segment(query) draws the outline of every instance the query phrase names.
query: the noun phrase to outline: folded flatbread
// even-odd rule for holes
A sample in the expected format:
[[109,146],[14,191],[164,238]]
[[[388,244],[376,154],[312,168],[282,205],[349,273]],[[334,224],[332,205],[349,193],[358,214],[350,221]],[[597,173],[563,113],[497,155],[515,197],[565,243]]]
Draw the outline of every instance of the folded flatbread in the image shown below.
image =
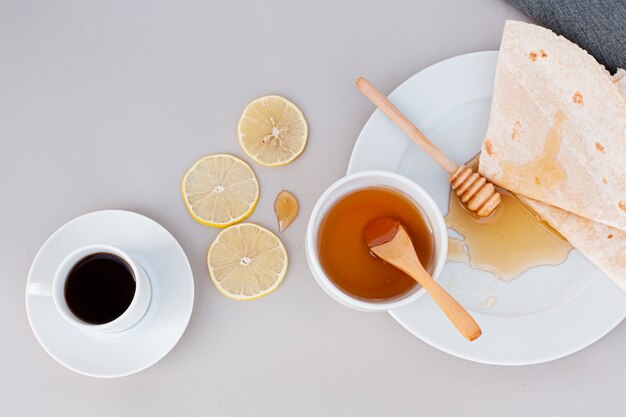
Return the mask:
[[622,290],[626,291],[626,232],[579,216],[561,209],[528,198],[520,197],[523,203],[530,207],[535,213],[560,233],[576,248],[617,284]]
[[613,82],[622,96],[626,99],[626,70],[619,68],[613,78]]
[[563,209],[591,220],[626,231],[626,103],[608,72],[580,47],[544,28],[523,22],[506,21],[497,67],[489,126],[482,148],[479,171],[493,182],[516,193]]
[[[626,231],[622,228],[612,227],[606,223],[620,223],[620,211],[603,210],[598,204],[581,204],[578,200],[587,198],[593,200],[598,192],[604,193],[600,201],[614,201],[609,194],[611,190],[625,197],[624,176],[611,177],[626,160],[625,148],[626,104],[626,71],[620,69],[613,78],[584,51],[568,41],[541,27],[517,22],[507,22],[498,64],[490,124],[482,150],[479,169],[483,175],[507,188],[514,188],[521,200],[558,231],[614,281],[622,290],[626,291]],[[547,59],[552,55],[555,60],[551,65],[556,68],[541,70],[551,74],[558,74],[560,65],[574,65],[575,57],[566,58],[561,55],[583,55],[579,60],[587,67],[592,66],[587,61],[592,60],[595,65],[592,71],[595,77],[605,77],[607,82],[596,80],[578,84],[582,103],[576,103],[572,95],[572,104],[585,106],[583,87],[588,96],[599,97],[599,93],[590,87],[599,86],[602,92],[612,87],[607,99],[617,121],[614,136],[600,142],[598,132],[606,133],[606,117],[601,115],[602,101],[593,101],[600,110],[589,113],[569,104],[562,96],[563,91],[569,91],[572,80],[559,80],[544,85],[545,97],[535,98],[543,105],[525,102],[533,97],[523,86],[532,80],[518,81],[511,79],[513,72],[522,75],[508,66],[515,61],[509,54],[525,55],[537,59]],[[563,192],[556,185],[571,184],[570,172],[572,163],[588,175],[587,181]],[[505,164],[514,164],[513,171],[525,177],[516,179],[502,172],[509,167]],[[523,152],[519,147],[523,142],[538,153]],[[544,117],[540,128],[532,125],[536,117]],[[607,142],[616,152],[607,158]],[[587,126],[580,126],[580,122],[572,119],[580,117],[587,121]],[[617,165],[594,170],[603,163]],[[603,221],[581,215],[575,212],[583,212],[588,216],[595,216]],[[524,46],[524,35],[532,40]],[[523,106],[531,107],[531,111],[523,112]],[[600,185],[594,180],[600,174]],[[546,38],[543,46],[539,40]],[[574,178],[581,177],[575,171]],[[569,148],[564,150],[565,142]]]

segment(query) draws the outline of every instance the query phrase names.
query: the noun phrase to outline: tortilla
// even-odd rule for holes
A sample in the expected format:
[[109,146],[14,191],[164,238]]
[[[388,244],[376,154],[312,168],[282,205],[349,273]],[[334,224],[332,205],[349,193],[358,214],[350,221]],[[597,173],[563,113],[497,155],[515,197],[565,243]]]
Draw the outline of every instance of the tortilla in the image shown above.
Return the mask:
[[613,82],[622,96],[626,98],[626,70],[619,68],[618,68],[616,73],[613,78]]
[[522,22],[506,21],[497,67],[489,125],[480,156],[479,172],[493,182],[522,196],[560,208],[590,220],[626,231],[626,103],[616,86],[622,82],[612,78],[605,69],[580,47],[544,28]]
[[[520,195],[517,196],[540,217],[560,233],[575,247],[612,279],[622,290],[626,291],[626,231],[603,224],[551,205]],[[497,98],[502,103],[499,108],[493,107],[487,138],[493,138],[497,136],[489,136],[489,132],[499,132],[493,124],[502,123],[503,118],[495,113],[502,108],[507,108],[506,100],[516,100],[516,97],[505,97],[501,96],[509,86],[502,84],[502,78],[497,77],[496,86],[500,88],[498,94],[494,94],[494,105]],[[603,71],[602,76],[606,77],[617,92],[621,101],[626,104],[626,71],[619,69],[613,78]],[[490,168],[499,166],[495,160],[503,155],[493,155],[494,151],[493,145],[484,141],[483,146],[483,153],[485,157],[481,159],[481,172],[485,175],[487,165],[491,163]],[[521,127],[522,120],[518,120],[520,124],[512,126],[518,130],[511,130],[511,140],[519,139],[532,140],[532,136],[528,135]],[[498,63],[498,74],[507,74],[508,68],[500,72],[500,64],[504,59]],[[615,157],[623,162],[624,154],[617,153]],[[582,152],[586,151],[584,139],[581,143]],[[556,36],[544,29],[540,28],[544,32],[548,32],[550,39]],[[564,103],[558,101],[552,108],[556,108]],[[510,26],[516,24],[512,22],[505,27],[505,34]],[[570,117],[578,116],[576,112],[571,112]],[[538,27],[531,27],[529,31],[536,31]],[[541,113],[541,109],[536,106],[533,108]],[[624,137],[622,132],[621,143],[623,147]],[[490,149],[492,154],[484,154]],[[553,93],[545,97],[554,97]],[[554,155],[560,155],[560,149]],[[538,190],[546,193],[550,190]],[[522,27],[531,25],[521,24]],[[574,51],[578,48],[574,44]],[[501,143],[507,144],[505,139]],[[615,94],[609,94],[610,98]],[[524,120],[532,120],[528,117]],[[546,56],[547,52],[544,46]]]
[[519,198],[541,218],[562,235],[577,249],[591,261],[617,285],[626,292],[626,232],[579,216],[561,209],[524,197]]
[[[528,206],[541,218],[562,235],[575,247],[618,285],[622,290],[626,291],[626,232],[579,216],[561,209],[521,196],[521,200]],[[619,68],[614,78],[615,84],[623,98],[626,100],[626,71]]]

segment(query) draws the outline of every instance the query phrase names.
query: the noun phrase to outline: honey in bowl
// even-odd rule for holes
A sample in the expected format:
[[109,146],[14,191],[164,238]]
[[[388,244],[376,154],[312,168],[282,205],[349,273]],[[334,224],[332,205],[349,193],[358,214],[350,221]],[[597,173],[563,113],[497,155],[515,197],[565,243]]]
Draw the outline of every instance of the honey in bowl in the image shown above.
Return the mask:
[[319,260],[326,274],[335,285],[351,296],[370,301],[384,301],[401,297],[411,292],[418,284],[403,272],[379,259],[371,253],[364,239],[364,231],[367,224],[378,217],[389,217],[397,220],[404,226],[411,238],[420,261],[426,270],[432,273],[432,265],[434,257],[434,245],[432,231],[424,215],[415,203],[407,196],[395,190],[374,187],[357,190],[345,196],[332,206],[321,223],[319,234]]

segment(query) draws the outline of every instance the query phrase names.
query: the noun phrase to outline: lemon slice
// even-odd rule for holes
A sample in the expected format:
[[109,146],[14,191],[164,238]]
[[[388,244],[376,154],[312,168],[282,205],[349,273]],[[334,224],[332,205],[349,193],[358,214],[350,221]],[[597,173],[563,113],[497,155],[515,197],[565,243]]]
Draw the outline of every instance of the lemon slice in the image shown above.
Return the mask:
[[284,279],[288,265],[288,258],[284,245],[274,233],[262,227],[252,223],[242,223],[223,230],[217,237],[208,250],[207,261],[209,272],[213,283],[222,294],[230,298],[238,300],[253,300],[268,294],[275,290]]
[[255,175],[250,166],[240,159],[228,154],[213,154],[205,157],[197,161],[187,172],[183,178],[181,188],[184,201],[188,210],[193,218],[200,223],[208,226],[222,228],[239,222],[250,216],[255,209],[259,196],[259,185]]
[[247,155],[259,164],[270,167],[286,165],[298,157],[303,151],[306,145],[308,133],[307,123],[302,113],[295,104],[282,97],[272,95],[258,98],[247,105],[240,119],[238,126],[239,143]]

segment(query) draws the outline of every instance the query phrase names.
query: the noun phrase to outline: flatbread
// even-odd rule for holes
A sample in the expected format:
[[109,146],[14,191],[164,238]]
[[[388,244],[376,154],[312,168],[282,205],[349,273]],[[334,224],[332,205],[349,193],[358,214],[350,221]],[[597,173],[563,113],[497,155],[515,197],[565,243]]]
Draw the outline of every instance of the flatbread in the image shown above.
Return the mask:
[[[617,285],[626,292],[626,231],[621,230],[589,219],[551,205],[518,194],[518,197],[540,217],[560,233],[575,247],[589,259]],[[619,69],[614,77],[604,74],[618,92],[622,100],[626,103],[626,71]],[[494,114],[492,110],[492,120],[499,120]],[[625,154],[620,154],[621,159],[625,159]],[[483,153],[486,147],[483,142]],[[485,161],[493,158],[484,158]],[[493,130],[490,125],[489,131]],[[484,170],[480,171],[485,175]]]
[[607,71],[580,47],[544,28],[522,22],[506,21],[498,61],[489,126],[482,148],[479,166],[479,172],[493,182],[520,195],[563,209],[593,221],[626,231],[626,103],[615,86],[620,82],[611,78]]
[[[618,285],[622,290],[626,291],[626,232],[579,216],[561,209],[519,195],[523,203],[530,207],[536,214],[562,235],[575,247]],[[614,77],[614,83],[626,101],[626,71],[619,69]]]
[[582,217],[558,208],[524,197],[520,197],[523,203],[530,207],[536,214],[562,235],[577,249],[591,261],[625,292],[626,290],[626,232]]
[[613,82],[622,96],[626,98],[626,70],[619,68],[618,68],[616,73],[613,77]]

